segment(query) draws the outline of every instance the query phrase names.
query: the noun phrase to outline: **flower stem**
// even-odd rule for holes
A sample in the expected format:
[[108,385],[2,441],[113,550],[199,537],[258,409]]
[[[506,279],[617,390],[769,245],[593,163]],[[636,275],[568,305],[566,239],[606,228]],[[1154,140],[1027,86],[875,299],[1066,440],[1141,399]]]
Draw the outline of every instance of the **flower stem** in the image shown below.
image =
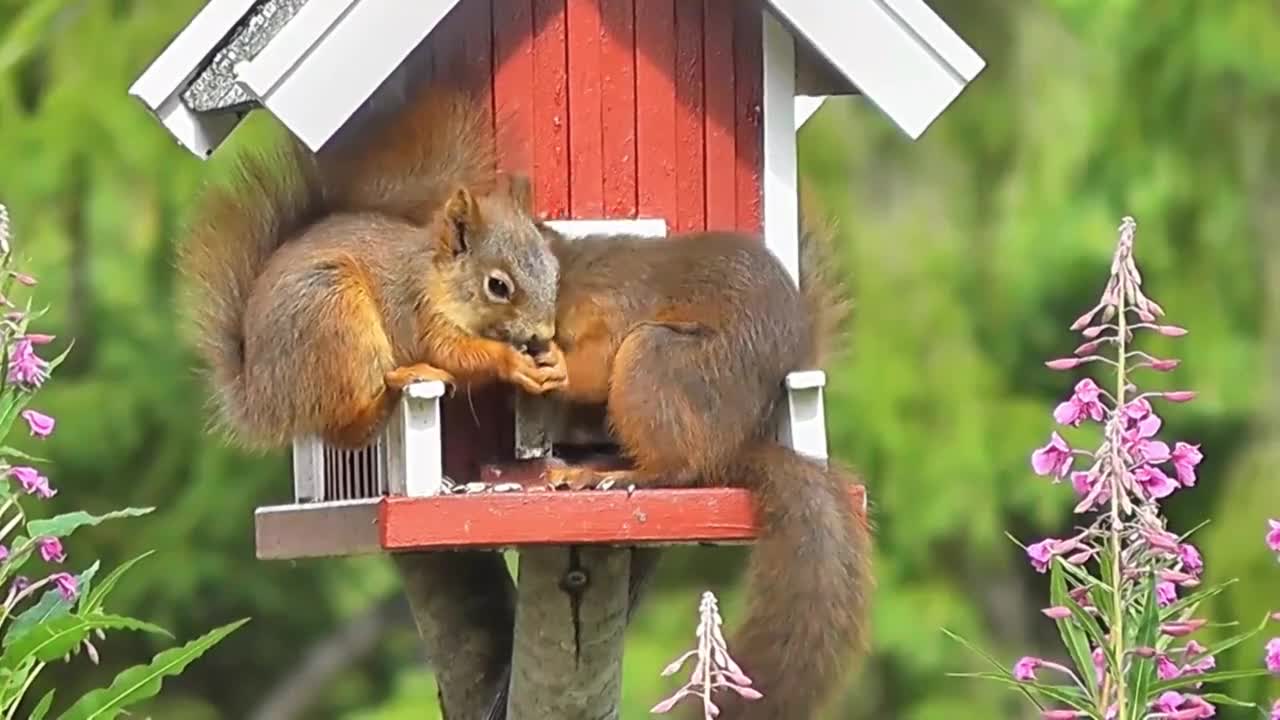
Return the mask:
[[[1112,445],[1112,489],[1110,501],[1111,526],[1109,530],[1109,540],[1111,547],[1111,619],[1110,636],[1112,648],[1109,672],[1114,681],[1109,685],[1114,691],[1118,718],[1126,718],[1126,691],[1123,669],[1125,639],[1123,626],[1125,607],[1124,603],[1121,540],[1122,526],[1120,499],[1121,493],[1126,491],[1124,484],[1126,465],[1120,440],[1127,387],[1127,344],[1128,336],[1125,286],[1129,281],[1122,274],[1121,287],[1117,295],[1117,319],[1116,404],[1112,430],[1117,436]],[[1104,697],[1104,706],[1097,709],[1101,712],[1106,713]]]
[[5,720],[12,720],[15,716],[16,711],[36,678],[46,665],[46,663],[38,662],[28,674],[23,686],[17,695],[13,698],[13,702],[5,716]]

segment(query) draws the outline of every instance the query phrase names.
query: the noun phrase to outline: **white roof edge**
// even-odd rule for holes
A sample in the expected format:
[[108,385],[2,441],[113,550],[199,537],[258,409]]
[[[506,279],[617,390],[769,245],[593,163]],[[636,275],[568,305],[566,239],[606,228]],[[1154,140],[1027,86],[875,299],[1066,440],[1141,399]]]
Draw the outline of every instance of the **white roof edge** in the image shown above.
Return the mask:
[[207,157],[218,144],[225,139],[240,121],[236,114],[203,115],[190,111],[177,97],[199,69],[202,63],[251,8],[255,0],[209,0],[183,29],[131,85],[129,94],[139,99],[161,122],[182,145],[201,158]]
[[879,0],[891,10],[943,59],[952,68],[967,81],[973,81],[985,67],[985,61],[938,15],[922,0]]
[[798,131],[811,118],[828,98],[828,96],[813,96],[797,95],[795,98],[795,127]]
[[270,112],[313,151],[319,151],[340,128],[441,21],[459,0],[311,0],[254,59],[241,64],[236,70],[239,81]]
[[827,61],[912,139],[917,139],[985,67],[985,62],[921,0],[768,0],[773,12],[795,31],[804,37]]

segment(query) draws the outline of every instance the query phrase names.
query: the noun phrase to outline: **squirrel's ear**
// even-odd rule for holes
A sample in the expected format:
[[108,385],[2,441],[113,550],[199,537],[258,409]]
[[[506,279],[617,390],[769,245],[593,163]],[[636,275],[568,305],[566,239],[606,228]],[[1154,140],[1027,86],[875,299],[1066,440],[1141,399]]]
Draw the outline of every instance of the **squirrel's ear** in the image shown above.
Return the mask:
[[527,215],[532,216],[534,211],[533,202],[533,193],[529,177],[521,173],[503,173],[498,177],[497,186],[497,193],[506,195]]
[[451,196],[445,206],[444,212],[448,231],[441,239],[446,249],[456,255],[463,253],[468,249],[468,232],[475,226],[479,211],[475,198],[467,188],[459,186]]

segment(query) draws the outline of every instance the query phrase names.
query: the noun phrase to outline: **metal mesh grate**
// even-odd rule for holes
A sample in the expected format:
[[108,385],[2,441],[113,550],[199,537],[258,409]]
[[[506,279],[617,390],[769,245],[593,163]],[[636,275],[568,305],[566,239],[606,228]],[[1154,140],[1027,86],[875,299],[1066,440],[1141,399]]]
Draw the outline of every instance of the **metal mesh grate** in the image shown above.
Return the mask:
[[323,500],[330,501],[377,497],[387,494],[387,484],[383,450],[385,445],[383,438],[360,450],[346,450],[323,445]]

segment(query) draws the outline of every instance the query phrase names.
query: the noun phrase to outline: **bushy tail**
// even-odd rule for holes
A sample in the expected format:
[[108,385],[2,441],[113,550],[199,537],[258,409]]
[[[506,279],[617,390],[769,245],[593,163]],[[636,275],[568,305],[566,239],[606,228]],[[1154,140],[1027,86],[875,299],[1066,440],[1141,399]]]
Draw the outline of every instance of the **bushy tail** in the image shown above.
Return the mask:
[[240,425],[246,405],[243,365],[244,359],[244,316],[253,284],[274,251],[319,217],[323,211],[321,183],[308,151],[294,141],[272,152],[241,156],[232,180],[208,189],[190,222],[186,236],[178,251],[178,268],[185,281],[189,314],[194,319],[195,347],[212,376],[217,418],[222,425]]
[[321,151],[318,162],[328,190],[330,207],[338,211],[374,211],[425,225],[457,185],[467,186],[476,195],[488,193],[495,186],[497,162],[492,119],[484,105],[463,91],[435,83],[409,99],[403,107],[362,131],[362,138],[329,152]]
[[833,465],[827,468],[782,446],[767,444],[748,450],[731,471],[739,478],[757,478],[754,485],[762,531],[748,562],[748,611],[735,636],[729,639],[729,651],[765,697],[745,702],[732,692],[719,693],[720,720],[800,720],[815,717],[867,646],[866,618],[872,582],[870,568],[871,537],[863,515],[856,512],[849,494],[855,477]]
[[800,283],[802,295],[810,316],[815,322],[815,347],[811,361],[818,368],[837,356],[845,349],[847,325],[852,308],[841,275],[835,240],[836,234],[833,222],[826,218],[815,195],[802,189],[801,195],[802,217],[799,242],[800,258]]

